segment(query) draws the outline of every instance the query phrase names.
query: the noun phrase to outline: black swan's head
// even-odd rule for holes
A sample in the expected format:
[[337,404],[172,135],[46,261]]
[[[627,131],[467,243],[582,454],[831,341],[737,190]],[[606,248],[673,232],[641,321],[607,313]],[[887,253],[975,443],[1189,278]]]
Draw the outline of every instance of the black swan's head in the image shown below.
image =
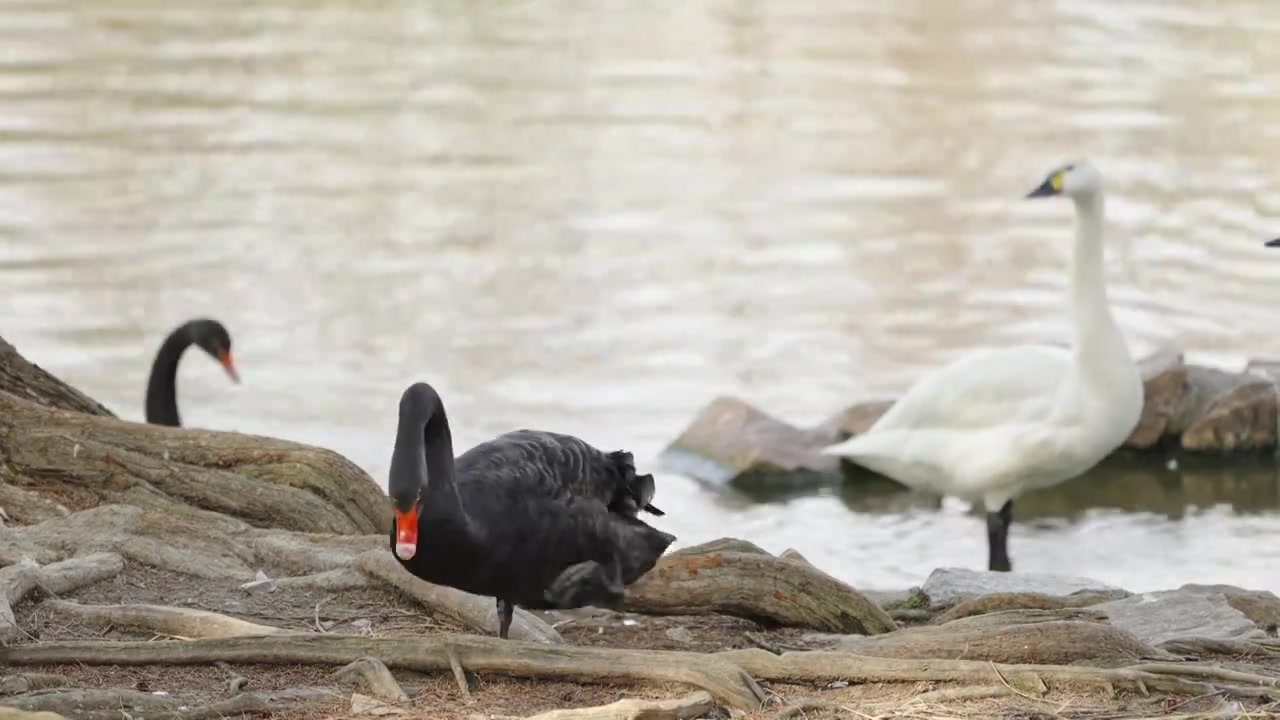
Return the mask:
[[409,386],[402,394],[399,404],[397,434],[388,477],[388,494],[393,503],[396,541],[395,552],[401,560],[410,560],[416,553],[417,545],[419,504],[422,491],[430,481],[426,459],[426,432],[428,425],[438,413],[442,413],[440,398],[434,389],[426,383],[418,382]]
[[238,375],[233,362],[231,352],[232,342],[228,332],[224,326],[216,320],[210,319],[198,319],[187,323],[187,331],[192,342],[219,362],[233,382],[239,382]]

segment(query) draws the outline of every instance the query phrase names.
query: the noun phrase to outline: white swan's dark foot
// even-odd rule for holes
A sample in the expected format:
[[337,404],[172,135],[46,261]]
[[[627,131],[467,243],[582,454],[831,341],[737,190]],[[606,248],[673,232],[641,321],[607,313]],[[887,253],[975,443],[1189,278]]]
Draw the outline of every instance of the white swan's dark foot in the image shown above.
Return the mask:
[[606,566],[596,561],[586,561],[565,568],[544,592],[544,598],[557,607],[564,608],[584,607],[590,605],[607,607],[621,599],[624,589],[617,565]]
[[1012,568],[1010,559],[1008,555],[1007,543],[1008,531],[1012,521],[1012,514],[1013,500],[1008,500],[998,512],[987,512],[987,528],[989,544],[989,571],[1010,572]]

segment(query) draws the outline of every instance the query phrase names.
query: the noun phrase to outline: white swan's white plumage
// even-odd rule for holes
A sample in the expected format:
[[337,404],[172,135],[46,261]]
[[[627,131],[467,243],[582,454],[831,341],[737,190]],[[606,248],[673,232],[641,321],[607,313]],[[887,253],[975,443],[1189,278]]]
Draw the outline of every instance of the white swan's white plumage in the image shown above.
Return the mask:
[[1088,161],[1056,168],[1029,197],[1067,196],[1076,207],[1076,240],[1071,269],[1070,300],[1072,348],[1032,345],[976,352],[922,376],[867,432],[823,449],[917,489],[983,502],[987,511],[992,570],[1010,570],[1005,545],[1012,500],[1026,490],[1052,485],[1082,474],[1120,446],[1138,423],[1144,401],[1141,376],[1109,308],[1104,280],[1102,227],[1104,219],[1101,175]]

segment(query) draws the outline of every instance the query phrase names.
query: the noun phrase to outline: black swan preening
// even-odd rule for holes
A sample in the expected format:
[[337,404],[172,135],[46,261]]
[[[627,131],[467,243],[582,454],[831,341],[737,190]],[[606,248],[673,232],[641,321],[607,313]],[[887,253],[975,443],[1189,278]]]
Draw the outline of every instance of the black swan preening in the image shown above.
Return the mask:
[[147,423],[177,427],[181,425],[176,398],[176,378],[179,362],[185,350],[191,345],[197,345],[220,363],[233,382],[239,382],[231,354],[231,339],[223,324],[211,319],[194,319],[183,324],[172,331],[162,344],[153,362],[145,399],[145,413]]
[[396,508],[390,546],[400,563],[412,574],[429,582],[497,599],[500,638],[507,638],[515,606],[538,609],[608,606],[622,596],[624,588],[652,568],[676,537],[653,528],[637,517],[641,509],[655,515],[665,514],[650,503],[656,490],[652,475],[636,475],[632,454],[624,451],[606,453],[575,437],[545,431],[519,430],[489,440],[454,458],[450,430],[442,400],[430,385],[416,382],[403,392],[387,490]]

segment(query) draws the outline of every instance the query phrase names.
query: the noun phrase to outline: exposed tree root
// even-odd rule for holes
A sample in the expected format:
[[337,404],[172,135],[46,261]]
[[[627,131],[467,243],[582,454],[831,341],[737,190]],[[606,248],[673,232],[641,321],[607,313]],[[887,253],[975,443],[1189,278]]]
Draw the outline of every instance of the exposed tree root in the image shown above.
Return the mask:
[[18,695],[35,691],[66,686],[67,680],[64,676],[45,673],[25,673],[5,676],[0,679],[0,696]]
[[306,575],[276,578],[271,581],[276,589],[316,589],[336,591],[368,586],[370,583],[368,577],[353,569],[341,568]]
[[669,700],[653,701],[632,699],[622,700],[607,705],[577,709],[557,709],[526,718],[526,720],[690,720],[701,717],[714,709],[714,701],[710,694],[704,691],[698,691],[681,698]]
[[12,609],[32,591],[39,588],[50,594],[60,595],[114,576],[123,570],[124,562],[120,556],[112,553],[97,553],[50,564],[42,567],[32,560],[0,568],[0,642],[9,642],[20,633]]
[[56,713],[45,711],[26,711],[0,705],[0,720],[68,720],[68,718]]
[[703,543],[668,552],[667,557],[686,557],[728,552],[761,555],[767,557],[773,557],[770,553],[750,541],[732,537],[723,537]]
[[[496,636],[499,628],[495,600],[471,594],[452,588],[429,583],[415,577],[402,567],[387,548],[363,552],[356,560],[355,565],[362,573],[386,583],[419,602],[434,615],[442,617],[475,631]],[[517,607],[510,630],[511,639],[557,644],[563,641],[558,632],[539,617]]]
[[229,516],[185,506],[184,512],[155,511],[132,505],[103,505],[32,526],[19,527],[0,535],[0,560],[15,562],[28,554],[41,563],[88,551],[111,551],[140,564],[195,577],[239,582],[254,581],[257,567],[270,566],[301,573],[319,573],[348,567],[361,551],[386,546],[386,537],[306,534],[284,530],[259,529]]
[[65,600],[46,600],[41,606],[48,611],[96,627],[122,627],[144,630],[151,633],[184,639],[284,634],[295,632],[279,628],[250,622],[217,613],[197,609],[152,605],[85,605]]
[[466,675],[466,673],[456,652],[451,648],[448,652],[448,657],[452,673],[465,703],[470,705],[474,701]]
[[[1280,700],[1280,691],[1267,688],[1207,683],[1169,674],[1160,674],[1127,668],[1110,669],[1056,665],[1007,665],[969,660],[918,660],[874,657],[834,652],[792,652],[777,656],[761,650],[750,649],[724,652],[715,655],[732,662],[755,678],[768,681],[801,682],[811,683],[838,680],[853,682],[964,682],[989,684],[993,681],[1006,683],[1022,692],[1033,695],[1041,694],[1054,684],[1078,684],[1113,689],[1118,687],[1131,688],[1144,695],[1153,690],[1177,695],[1194,696],[1221,694],[1232,697]],[[1189,666],[1185,676],[1198,676],[1194,666]]]
[[389,667],[426,671],[450,671],[449,650],[454,651],[465,666],[475,672],[489,672],[514,676],[591,682],[638,681],[683,683],[707,690],[722,704],[741,710],[756,710],[764,700],[763,692],[753,679],[724,657],[693,653],[627,650],[540,644],[485,637],[441,634],[429,637],[395,637],[377,638],[331,635],[287,635],[156,642],[55,642],[0,648],[0,662],[7,665],[68,663],[133,665],[142,664],[195,664],[219,662],[278,664],[346,664],[367,656],[377,656]]
[[390,704],[407,704],[409,699],[401,686],[384,663],[376,657],[363,657],[337,670],[335,676],[339,682],[359,688],[373,697]]
[[13,475],[7,482],[28,490],[80,497],[82,506],[120,502],[183,516],[195,508],[221,512],[259,526],[344,534],[386,533],[390,527],[390,513],[385,493],[365,472],[342,456],[325,449],[265,437],[127,422],[113,417],[57,409],[0,390],[0,451]]
[[1257,640],[1198,638],[1183,638],[1160,643],[1160,648],[1177,655],[1199,657],[1210,655],[1280,657],[1280,642],[1273,640]]
[[13,521],[20,525],[27,525],[67,516],[71,513],[64,505],[37,493],[13,485],[6,479],[11,473],[0,467],[0,506]]
[[8,342],[0,337],[0,392],[9,393],[30,402],[46,407],[107,417],[115,417],[111,411],[96,401],[27,360]]
[[187,707],[178,699],[131,690],[113,689],[109,690],[70,690],[14,697],[3,700],[3,704],[27,711],[47,711],[82,720],[118,720],[138,714],[150,720],[208,720],[243,715],[263,715],[271,713],[272,707],[264,698],[252,693],[241,694],[203,706]]
[[1014,664],[1085,664],[1106,667],[1127,665],[1144,660],[1178,660],[1176,656],[1142,643],[1129,632],[1104,623],[1054,620],[1024,623],[1011,619],[1009,623],[995,625],[984,623],[969,625],[963,620],[940,626],[921,626],[875,636],[835,636],[820,648],[872,656],[923,660],[960,658]]
[[[977,700],[1014,695],[1018,692],[1007,684],[979,686],[965,686],[941,689],[922,693],[904,702],[860,704],[856,707],[856,712],[862,717],[877,717],[910,710],[915,707],[952,702]],[[791,706],[779,714],[776,720],[786,720],[803,717],[810,711],[840,712],[854,714],[855,708],[845,705],[819,700],[806,700]]]
[[898,626],[884,610],[853,588],[809,565],[754,552],[718,552],[664,556],[651,571],[627,588],[623,610],[653,614],[727,614],[772,624],[810,628],[832,632],[878,634],[895,630]]

